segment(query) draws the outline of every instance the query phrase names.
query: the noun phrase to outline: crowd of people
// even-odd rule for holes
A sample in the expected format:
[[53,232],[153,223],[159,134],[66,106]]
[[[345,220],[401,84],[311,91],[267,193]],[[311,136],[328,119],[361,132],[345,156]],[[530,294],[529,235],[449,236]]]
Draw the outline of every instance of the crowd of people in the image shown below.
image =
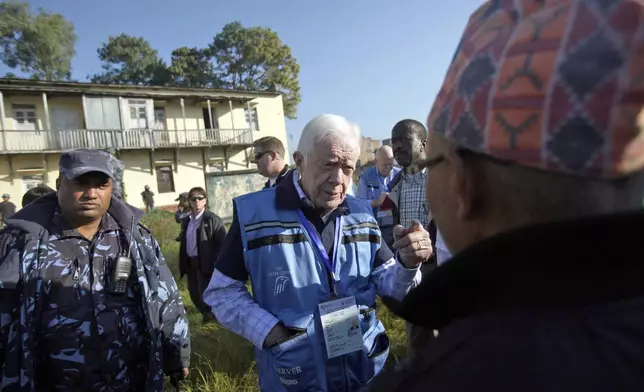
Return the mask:
[[[247,339],[254,348],[260,389],[267,392],[306,391],[636,391],[644,390],[644,265],[638,257],[638,241],[644,221],[644,129],[637,126],[644,106],[640,74],[644,59],[644,3],[638,0],[489,1],[472,15],[426,123],[404,118],[391,128],[391,145],[377,150],[375,166],[362,172],[353,197],[353,177],[360,152],[361,129],[345,117],[329,114],[314,117],[305,126],[289,167],[281,140],[269,136],[254,142],[254,159],[260,174],[267,178],[263,189],[233,198],[233,221],[227,231],[221,219],[209,210],[207,192],[198,186],[181,195],[175,221],[180,224],[180,277],[187,276],[190,297],[206,323],[215,322]],[[0,384],[3,391],[163,391],[165,374],[175,381],[190,374],[190,333],[182,298],[152,232],[139,221],[144,213],[121,200],[122,163],[106,151],[81,149],[61,154],[56,191],[46,190],[17,213],[7,194],[0,209],[5,226],[0,233]],[[390,344],[384,324],[378,318],[377,297],[407,322],[408,358],[387,368]]]

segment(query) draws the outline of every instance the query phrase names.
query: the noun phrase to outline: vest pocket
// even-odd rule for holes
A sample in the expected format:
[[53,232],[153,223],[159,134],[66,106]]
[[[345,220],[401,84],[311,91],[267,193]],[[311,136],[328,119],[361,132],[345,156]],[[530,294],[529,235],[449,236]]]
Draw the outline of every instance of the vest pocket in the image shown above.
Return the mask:
[[303,331],[273,347],[266,349],[272,365],[283,388],[287,391],[317,391],[317,373],[309,336],[305,329]]
[[368,360],[373,369],[373,376],[378,375],[385,365],[390,349],[390,343],[383,324],[378,320],[376,318],[374,326],[364,335],[365,348],[367,353]]

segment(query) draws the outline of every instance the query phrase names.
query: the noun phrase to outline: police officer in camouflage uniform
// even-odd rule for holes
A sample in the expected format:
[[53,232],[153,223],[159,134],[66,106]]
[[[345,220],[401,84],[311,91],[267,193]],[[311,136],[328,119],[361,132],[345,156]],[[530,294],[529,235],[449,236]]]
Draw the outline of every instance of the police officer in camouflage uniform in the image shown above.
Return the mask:
[[[1,387],[3,392],[68,391],[164,391],[164,374],[188,376],[190,348],[188,325],[180,293],[155,240],[148,229],[138,222],[143,213],[112,196],[114,162],[105,151],[81,149],[62,154],[60,160],[60,175],[57,181],[57,192],[39,198],[12,217],[0,234],[0,351]],[[127,255],[129,250],[132,261],[124,292],[120,294],[114,286],[113,272],[119,256]]]

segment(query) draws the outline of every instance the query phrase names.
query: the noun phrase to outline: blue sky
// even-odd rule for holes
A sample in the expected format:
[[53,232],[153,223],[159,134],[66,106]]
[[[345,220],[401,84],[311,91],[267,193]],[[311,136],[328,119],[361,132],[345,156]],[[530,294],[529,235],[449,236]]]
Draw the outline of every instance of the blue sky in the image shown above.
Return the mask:
[[[145,37],[163,58],[168,59],[172,50],[180,46],[205,47],[222,26],[237,19],[245,26],[259,25],[269,27],[277,32],[283,41],[290,46],[301,67],[300,78],[302,101],[298,109],[298,120],[287,120],[287,132],[294,136],[288,142],[291,152],[305,123],[317,114],[326,113],[340,114],[358,123],[366,137],[387,138],[392,126],[400,119],[410,117],[424,122],[444,76],[447,67],[469,16],[484,0],[460,0],[452,2],[433,0],[336,0],[314,1],[272,0],[185,0],[181,2],[142,0],[89,1],[85,0],[31,0],[30,5],[61,13],[73,22],[78,36],[76,57],[73,62],[73,77],[80,80],[101,70],[95,50],[110,36],[122,33]],[[7,67],[0,67],[3,75]]]

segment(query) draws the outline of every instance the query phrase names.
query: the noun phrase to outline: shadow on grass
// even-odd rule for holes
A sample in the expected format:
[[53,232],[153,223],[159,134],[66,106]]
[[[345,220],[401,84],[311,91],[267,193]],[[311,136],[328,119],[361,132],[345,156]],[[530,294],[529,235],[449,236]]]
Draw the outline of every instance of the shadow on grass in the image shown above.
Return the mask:
[[182,294],[190,327],[192,352],[191,365],[191,375],[188,381],[182,386],[182,390],[189,391],[256,391],[258,386],[252,349],[252,345],[244,339],[225,329],[216,323],[203,324],[200,314],[191,301],[187,289],[186,279],[179,280],[178,256],[179,252],[179,244],[176,240],[181,226],[175,223],[173,214],[166,211],[156,210],[144,216],[143,223],[151,230],[153,235],[159,243],[168,265],[177,282]]

